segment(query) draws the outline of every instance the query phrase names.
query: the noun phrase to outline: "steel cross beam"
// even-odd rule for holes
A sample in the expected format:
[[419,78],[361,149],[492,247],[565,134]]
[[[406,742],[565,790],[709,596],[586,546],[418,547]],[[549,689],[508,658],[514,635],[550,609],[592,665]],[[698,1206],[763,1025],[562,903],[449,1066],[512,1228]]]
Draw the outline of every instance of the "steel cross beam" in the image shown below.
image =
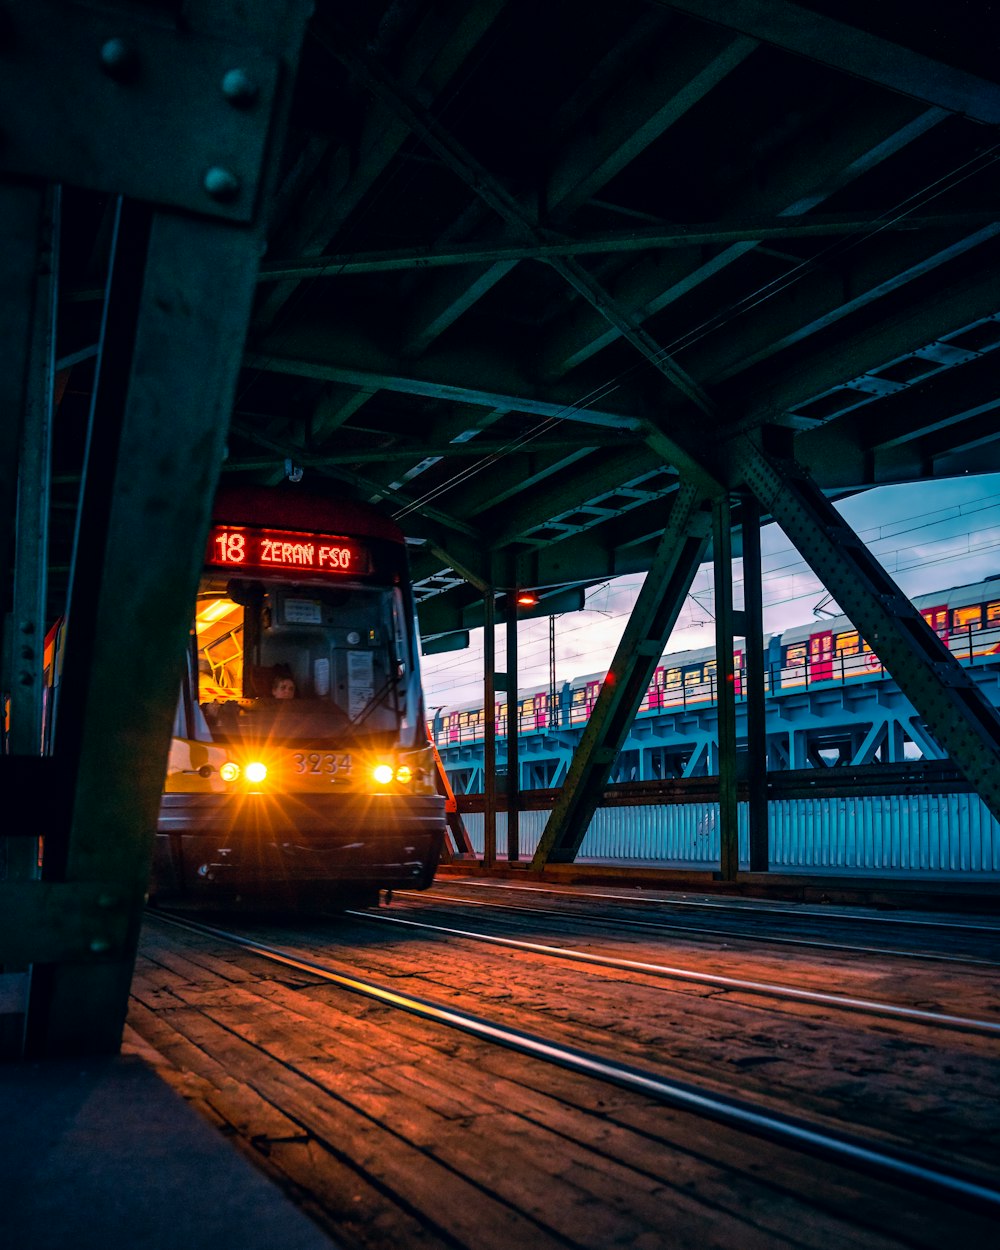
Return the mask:
[[[389,75],[388,71],[358,43],[337,21],[327,18],[339,44],[328,47],[379,99],[390,106],[425,144],[432,149],[459,178],[525,240],[535,245],[545,243],[547,236],[531,213],[418,101]],[[642,329],[637,320],[612,297],[590,273],[572,259],[551,258],[550,265],[655,366],[667,380],[704,413],[715,413],[712,401],[675,361]],[[706,484],[710,482],[703,466],[667,430],[651,429],[658,450],[666,449],[673,464]]]
[[731,450],[748,486],[783,530],[869,644],[953,762],[959,768],[996,818],[1000,819],[1000,718],[962,667],[797,462],[773,458],[748,434],[735,439]]
[[533,870],[542,870],[549,862],[572,862],[577,854],[612,768],[668,640],[709,543],[711,532],[711,513],[705,507],[707,495],[689,483],[679,488],[662,538],[576,752],[531,864]]
[[[788,217],[765,215],[726,222],[644,228],[585,236],[560,235],[543,242],[483,242],[453,243],[369,252],[348,252],[310,256],[290,256],[263,264],[258,275],[259,284],[288,280],[335,280],[352,275],[435,269],[466,265],[529,260],[545,261],[566,256],[619,254],[640,251],[665,250],[716,244],[835,237],[889,231],[925,231],[984,226],[996,220],[997,210],[969,210],[932,214],[901,214],[893,218],[875,214],[823,214]],[[81,288],[68,295],[71,300],[97,299],[100,293],[94,288]]]

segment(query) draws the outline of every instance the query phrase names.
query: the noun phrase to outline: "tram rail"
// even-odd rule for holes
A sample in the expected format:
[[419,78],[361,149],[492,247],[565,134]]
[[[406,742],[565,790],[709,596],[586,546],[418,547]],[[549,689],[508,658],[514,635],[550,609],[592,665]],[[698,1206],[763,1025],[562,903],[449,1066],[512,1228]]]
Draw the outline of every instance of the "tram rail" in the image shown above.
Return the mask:
[[760,903],[756,900],[706,900],[672,895],[668,898],[604,893],[594,890],[574,895],[573,891],[564,888],[554,889],[550,886],[535,886],[518,883],[501,883],[470,880],[462,881],[464,887],[535,893],[615,901],[623,903],[735,912],[752,912],[756,914],[777,914],[802,918],[841,921],[860,921],[919,928],[954,929],[979,933],[986,932],[1000,936],[1000,922],[968,924],[954,919],[891,915],[879,912],[839,910],[831,911],[806,908],[796,903],[777,905],[773,903]]
[[317,976],[348,991],[517,1052],[622,1087],[743,1132],[897,1185],[993,1217],[1000,1216],[1000,1190],[907,1152],[889,1150],[871,1139],[834,1132],[817,1122],[778,1113],[748,1101],[722,1096],[706,1087],[676,1080],[476,1016],[451,1006],[408,994],[241,934],[158,912],[156,919],[237,947],[269,961]]
[[[540,914],[565,919],[612,925],[616,928],[677,934],[693,939],[703,937],[722,937],[726,939],[843,952],[896,956],[927,961],[958,963],[991,967],[1000,966],[1000,949],[996,958],[949,952],[925,951],[903,948],[864,945],[839,939],[833,942],[801,935],[791,936],[753,930],[672,924],[660,918],[637,919],[609,913],[601,915],[589,911],[585,917],[575,910],[546,907],[542,914],[537,907],[496,899],[472,899],[435,889],[431,894],[421,895],[408,891],[395,891],[394,896],[408,900],[419,900],[422,906],[433,907],[438,904],[529,914],[536,917]],[[991,926],[981,929],[971,926],[950,925],[949,927],[973,934],[1000,935],[1000,928]],[[589,901],[594,897],[613,898],[622,902],[656,903],[664,901],[592,894],[578,896]],[[754,915],[759,911],[766,914],[769,909],[734,905],[732,912]],[[788,911],[781,914],[795,918],[803,913]],[[858,915],[849,918],[862,922],[868,918]],[[814,912],[804,918],[808,919],[823,914]],[[674,900],[669,900],[666,906],[674,906]]]
[[755,993],[885,1017],[894,1017],[928,1025],[1000,1035],[1000,1022],[914,1008],[874,1000],[804,989],[775,983],[702,972],[680,967],[595,954],[566,947],[526,941],[376,913],[349,910],[347,914],[363,920],[424,930],[450,937],[471,940],[608,968],[614,968],[707,985],[727,990]]

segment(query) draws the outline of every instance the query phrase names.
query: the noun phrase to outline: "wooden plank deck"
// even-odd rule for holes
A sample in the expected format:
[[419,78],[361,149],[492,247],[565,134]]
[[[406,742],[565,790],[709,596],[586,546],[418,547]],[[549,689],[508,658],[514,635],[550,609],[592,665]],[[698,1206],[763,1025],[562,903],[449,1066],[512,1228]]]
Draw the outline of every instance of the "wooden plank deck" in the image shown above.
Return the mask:
[[[955,1244],[987,1244],[989,1221],[730,1131],[613,1086],[590,1080],[378,1005],[290,969],[280,970],[208,938],[147,926],[134,984],[127,1041],[341,1244],[358,1250],[547,1247],[734,1247],[890,1250],[896,1247],[934,1247]],[[640,1012],[642,996],[630,997],[627,978],[617,992],[594,993],[590,1033],[612,1035],[633,1003]],[[429,962],[413,947],[368,953],[405,983]],[[439,958],[433,969],[437,997],[446,998],[449,973]],[[477,975],[474,964],[454,969],[454,987]],[[497,992],[496,967],[483,976]],[[518,968],[506,957],[507,978]]]

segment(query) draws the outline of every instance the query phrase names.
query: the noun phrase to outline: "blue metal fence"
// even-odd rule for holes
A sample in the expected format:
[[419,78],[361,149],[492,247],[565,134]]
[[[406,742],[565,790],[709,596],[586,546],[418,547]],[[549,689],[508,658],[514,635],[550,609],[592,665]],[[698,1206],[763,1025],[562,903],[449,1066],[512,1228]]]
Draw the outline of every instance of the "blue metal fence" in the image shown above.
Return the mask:
[[[779,800],[769,803],[770,866],[777,871],[896,873],[966,876],[1000,873],[1000,826],[976,795],[961,793],[944,795],[880,796]],[[578,860],[634,863],[638,866],[714,869],[720,864],[719,804],[689,803],[602,807],[595,814],[580,849]],[[522,857],[530,857],[539,843],[549,812],[525,811],[518,816]],[[463,818],[477,853],[483,853],[483,813],[466,813]],[[740,864],[748,868],[747,806],[740,803]],[[506,813],[497,813],[497,847],[506,847]]]

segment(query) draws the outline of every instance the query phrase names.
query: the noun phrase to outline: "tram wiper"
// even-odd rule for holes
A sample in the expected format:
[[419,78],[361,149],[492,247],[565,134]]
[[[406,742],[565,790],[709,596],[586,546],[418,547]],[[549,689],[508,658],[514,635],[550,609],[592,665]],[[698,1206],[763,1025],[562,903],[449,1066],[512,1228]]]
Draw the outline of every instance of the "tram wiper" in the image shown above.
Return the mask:
[[[399,685],[403,679],[404,669],[402,661],[393,658],[390,653],[390,671],[384,682],[355,717],[350,719],[349,724],[350,728],[358,728],[382,702],[385,697],[394,686],[398,690]],[[399,705],[397,700],[395,710],[398,716],[399,710]]]

